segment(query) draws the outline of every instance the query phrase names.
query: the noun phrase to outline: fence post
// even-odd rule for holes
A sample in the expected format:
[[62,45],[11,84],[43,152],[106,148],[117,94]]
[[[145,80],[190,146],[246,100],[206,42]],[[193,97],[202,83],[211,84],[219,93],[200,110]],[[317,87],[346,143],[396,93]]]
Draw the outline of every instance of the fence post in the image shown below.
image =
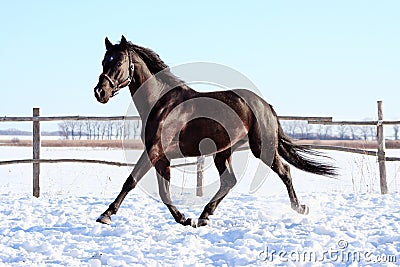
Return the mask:
[[203,189],[204,171],[204,156],[201,156],[197,158],[197,183],[196,192],[196,196],[202,197],[203,195]]
[[378,109],[378,116],[377,133],[378,151],[377,156],[378,154],[378,160],[380,176],[380,184],[381,194],[387,194],[388,192],[386,177],[385,155],[385,140],[383,122],[383,105],[382,101],[377,101]]
[[[40,109],[38,108],[33,108],[33,141],[32,145],[33,149],[33,160],[39,160],[40,158],[41,135],[40,126],[40,122],[39,118],[40,114]],[[40,195],[40,164],[41,163],[37,162],[33,164],[33,196],[37,197],[37,199]]]

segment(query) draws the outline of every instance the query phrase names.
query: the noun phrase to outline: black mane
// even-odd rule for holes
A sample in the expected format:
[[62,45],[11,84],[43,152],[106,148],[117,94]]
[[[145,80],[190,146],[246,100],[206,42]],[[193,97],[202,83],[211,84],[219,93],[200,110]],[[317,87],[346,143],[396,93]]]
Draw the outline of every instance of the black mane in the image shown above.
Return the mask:
[[145,63],[152,74],[155,75],[157,74],[157,79],[162,82],[175,88],[177,85],[182,85],[186,83],[179,78],[170,71],[169,66],[164,63],[159,56],[159,55],[150,49],[128,42],[128,49],[134,52],[140,56],[140,57]]

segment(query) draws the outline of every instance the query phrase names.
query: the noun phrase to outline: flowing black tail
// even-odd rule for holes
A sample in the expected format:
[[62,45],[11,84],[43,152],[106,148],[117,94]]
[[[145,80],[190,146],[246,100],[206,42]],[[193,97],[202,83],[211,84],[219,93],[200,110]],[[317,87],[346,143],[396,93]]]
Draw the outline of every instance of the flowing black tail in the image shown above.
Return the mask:
[[287,162],[296,167],[304,171],[320,175],[330,176],[332,177],[337,176],[337,169],[333,166],[323,162],[319,162],[314,159],[315,156],[329,158],[321,153],[307,147],[307,146],[295,144],[292,141],[289,137],[285,135],[281,126],[278,121],[279,126],[278,135],[278,151],[279,155],[283,157]]

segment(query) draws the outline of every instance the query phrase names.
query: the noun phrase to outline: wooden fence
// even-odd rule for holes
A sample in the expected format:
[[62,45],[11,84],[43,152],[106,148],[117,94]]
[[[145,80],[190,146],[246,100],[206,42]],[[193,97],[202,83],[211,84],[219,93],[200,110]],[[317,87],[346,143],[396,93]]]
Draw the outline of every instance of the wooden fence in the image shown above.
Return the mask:
[[[96,121],[140,120],[139,116],[118,116],[106,117],[84,116],[63,116],[41,117],[39,108],[33,108],[33,117],[0,117],[0,122],[33,122],[33,141],[32,145],[33,151],[33,159],[27,159],[12,160],[4,161],[0,161],[0,165],[28,163],[33,164],[33,194],[36,198],[40,196],[40,164],[45,163],[88,163],[103,164],[117,166],[134,166],[134,163],[127,163],[101,160],[81,159],[40,159],[41,141],[41,137],[40,122],[45,121],[89,120]],[[348,152],[374,156],[378,157],[380,176],[380,186],[382,195],[388,193],[386,178],[386,172],[385,161],[400,161],[400,158],[385,156],[385,139],[383,129],[385,125],[395,125],[400,124],[400,121],[383,121],[383,112],[382,101],[378,101],[378,121],[333,121],[331,117],[312,117],[290,116],[279,116],[279,120],[301,120],[306,121],[310,124],[333,125],[354,125],[377,126],[377,151],[334,146],[308,145],[310,148],[332,150]],[[197,188],[196,195],[202,196],[203,173],[204,163],[204,156],[198,157],[195,162],[171,165],[172,168],[188,166],[193,165],[197,165]],[[248,147],[240,147],[238,151],[248,150]]]

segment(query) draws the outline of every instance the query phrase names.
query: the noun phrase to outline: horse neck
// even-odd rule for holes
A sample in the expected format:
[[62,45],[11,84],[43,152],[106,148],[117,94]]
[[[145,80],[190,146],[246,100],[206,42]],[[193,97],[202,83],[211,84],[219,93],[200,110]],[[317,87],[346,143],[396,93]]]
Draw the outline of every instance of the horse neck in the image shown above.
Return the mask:
[[136,82],[131,84],[129,87],[131,94],[132,98],[142,120],[143,121],[147,120],[148,115],[153,107],[160,97],[164,88],[164,85],[156,79],[154,75],[150,72],[144,62],[141,64],[135,65],[136,70],[134,74],[134,78]]
[[[155,75],[151,73],[146,64],[141,58],[135,58],[135,62],[139,64],[135,64],[134,79],[136,81],[129,86],[132,98],[142,120],[142,121],[146,121],[149,114],[152,109],[160,98],[162,96],[168,92],[172,89],[179,88],[181,93],[192,94],[196,92],[190,88],[187,84],[179,79],[173,80],[175,79],[169,80],[168,85],[160,80],[161,76],[162,78],[161,72]],[[170,71],[166,69],[165,71]]]

